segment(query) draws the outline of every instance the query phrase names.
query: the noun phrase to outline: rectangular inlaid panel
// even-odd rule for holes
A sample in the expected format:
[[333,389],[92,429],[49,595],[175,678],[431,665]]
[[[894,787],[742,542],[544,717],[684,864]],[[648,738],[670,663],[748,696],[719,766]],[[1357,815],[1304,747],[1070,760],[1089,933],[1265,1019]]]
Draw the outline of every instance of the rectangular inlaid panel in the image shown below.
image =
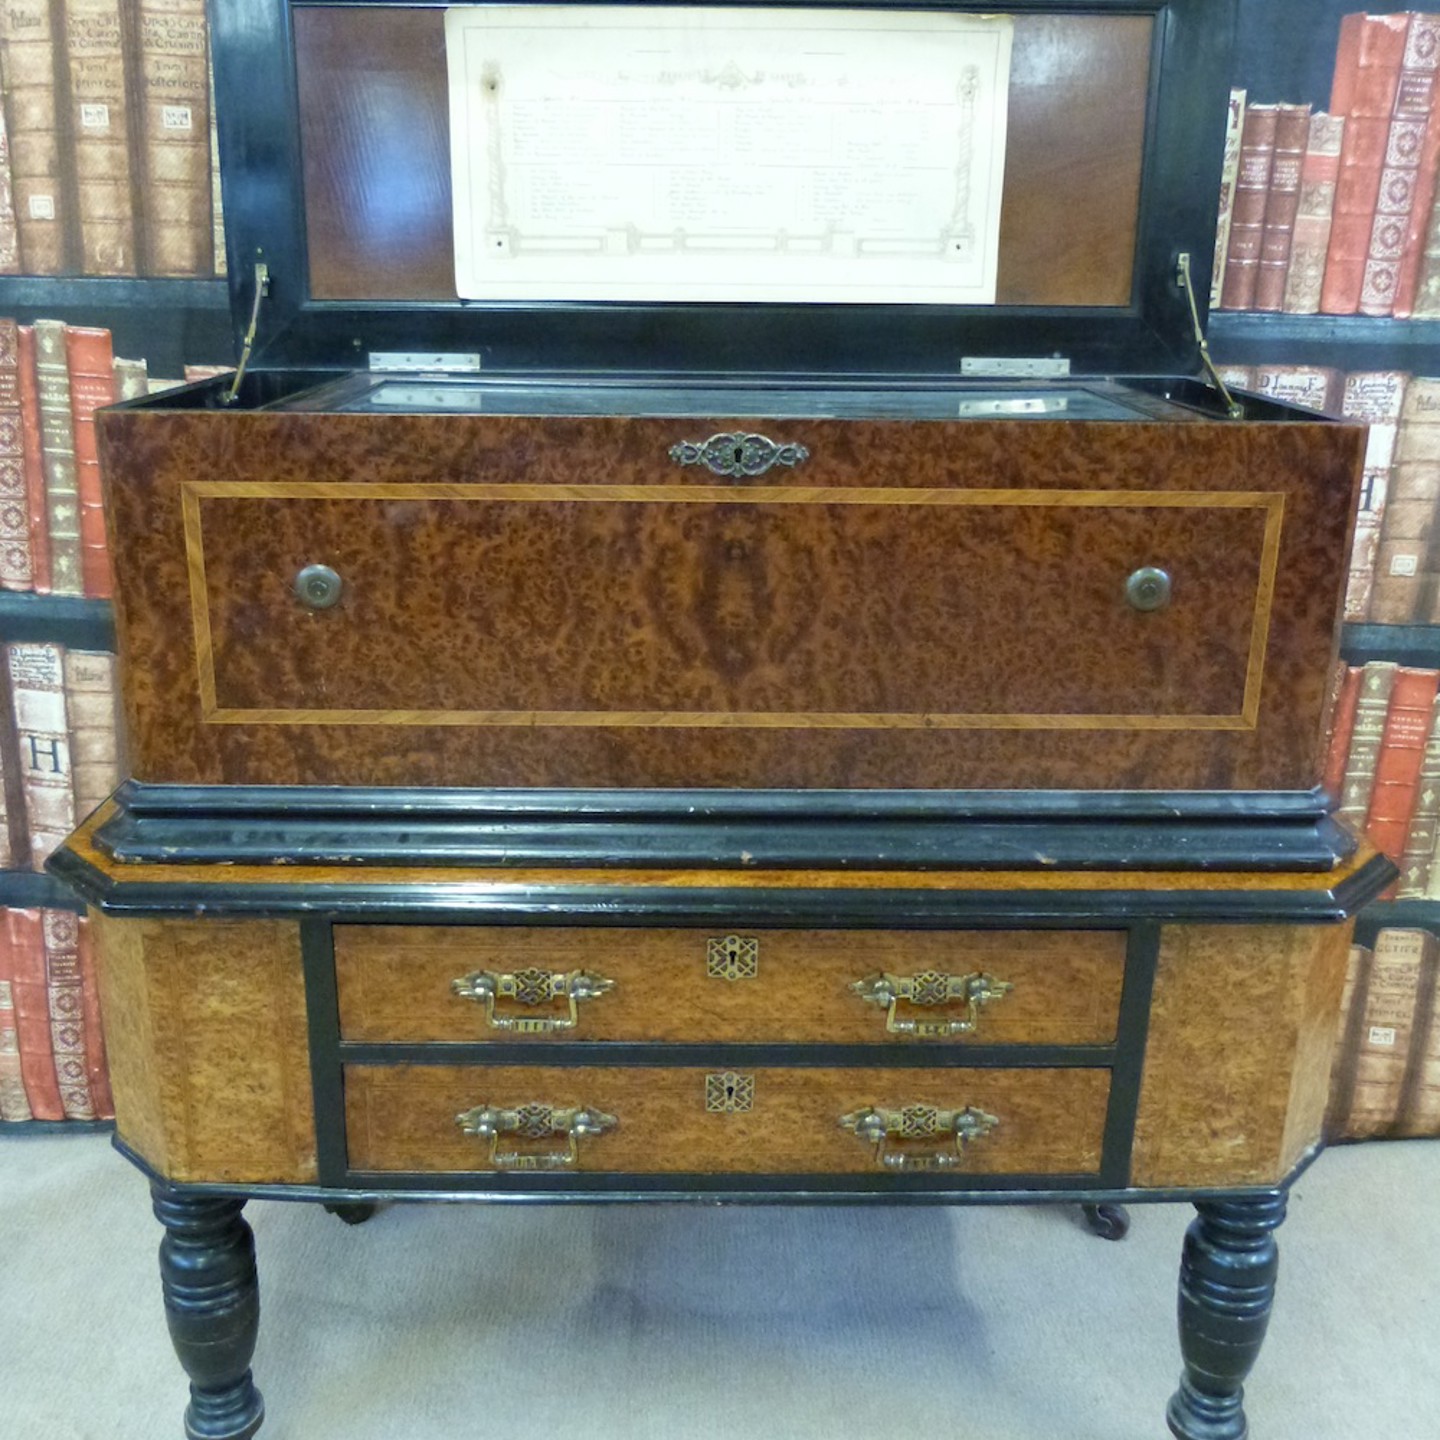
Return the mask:
[[[118,412],[101,417],[117,569],[117,621],[136,779],[180,783],[607,787],[1303,789],[1313,785],[1361,431],[1324,425],[799,421],[766,427],[810,452],[801,469],[730,481],[670,459],[672,446],[760,422],[725,419]],[[332,566],[343,586],[333,609],[307,609],[292,587],[308,564]],[[1168,571],[1170,604],[1148,613],[1126,603],[1126,579],[1146,565]]]
[[[198,480],[186,486],[187,548],[202,655],[198,680],[210,723],[792,729],[1251,729],[1257,715],[1285,500],[1277,493],[1195,494],[819,487],[795,485],[296,485]],[[308,556],[324,556],[345,586],[338,606],[315,612],[297,604],[292,582]],[[1145,614],[1125,600],[1132,556],[1166,569],[1177,589],[1164,610]],[[605,456],[589,454],[586,467],[604,472]],[[1184,642],[1204,629],[1203,648]]]
[[[525,1039],[552,1044],[569,1038],[617,1041],[1101,1045],[1114,1041],[1127,944],[1123,932],[912,932],[396,926],[339,926],[334,931],[342,1036],[351,1041],[417,1043]],[[889,1033],[890,1006],[857,995],[851,985],[886,975],[903,982],[893,1011],[896,1027],[967,1023],[971,1013],[959,983],[968,975],[990,976],[994,997],[976,1004],[973,1030],[952,1035]],[[551,979],[578,972],[611,984],[602,994],[576,1002],[574,1028],[536,1028],[571,1014],[565,988]],[[505,982],[507,992],[492,1003],[499,1026],[487,1025],[484,987]],[[477,999],[456,994],[454,984],[476,974],[487,976]]]
[[[311,290],[316,299],[454,300],[455,290],[443,8],[297,6],[293,13]],[[1015,18],[998,293],[1000,304],[1118,306],[1130,303],[1153,25],[1150,16],[1027,15]]]
[[[493,1170],[491,1140],[466,1134],[459,1120],[482,1107],[513,1112],[525,1107],[597,1111],[615,1121],[613,1128],[577,1140],[575,1170],[629,1173],[865,1173],[885,1170],[873,1143],[842,1127],[842,1119],[867,1110],[909,1112],[911,1129],[924,1129],[925,1107],[951,1115],[973,1109],[997,1124],[967,1145],[954,1174],[1093,1174],[1098,1172],[1110,1079],[1109,1070],[764,1069],[729,1072],[687,1068],[347,1066],[345,1072],[348,1163],[354,1171],[471,1172]],[[566,1151],[563,1138],[500,1136],[495,1151],[542,1156]],[[942,1139],[920,1141],[920,1149],[958,1151]]]

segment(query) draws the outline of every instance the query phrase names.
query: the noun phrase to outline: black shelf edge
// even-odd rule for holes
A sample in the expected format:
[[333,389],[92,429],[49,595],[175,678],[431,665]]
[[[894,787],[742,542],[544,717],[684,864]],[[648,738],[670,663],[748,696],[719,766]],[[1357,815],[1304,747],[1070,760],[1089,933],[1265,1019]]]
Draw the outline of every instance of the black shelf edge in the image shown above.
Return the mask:
[[105,1134],[114,1132],[114,1120],[95,1120],[91,1121],[69,1120],[54,1121],[30,1120],[26,1121],[0,1121],[0,1137],[13,1136],[64,1134]]
[[0,591],[0,642],[53,642],[73,648],[115,652],[115,629],[112,609],[108,601],[65,595],[47,595],[30,592]]
[[192,310],[199,309],[229,312],[228,288],[224,279],[195,279],[119,277],[27,276],[0,276],[0,310],[46,307],[71,310],[104,309],[137,306]]
[[1319,346],[1365,346],[1410,352],[1430,348],[1440,350],[1440,320],[1419,319],[1397,320],[1392,318],[1355,315],[1311,315],[1217,310],[1209,314],[1208,336],[1218,362],[1224,363],[1226,346],[1314,345]]
[[1344,626],[1341,650],[1342,657],[1349,663],[1362,664],[1371,661],[1393,661],[1400,664],[1440,670],[1440,625],[1349,623]]
[[1383,929],[1416,929],[1440,932],[1440,899],[1403,899],[1377,901],[1364,908],[1356,923],[1355,938],[1357,944],[1372,944],[1377,933]]
[[85,905],[69,886],[46,873],[27,870],[0,869],[0,907],[66,909],[83,912]]

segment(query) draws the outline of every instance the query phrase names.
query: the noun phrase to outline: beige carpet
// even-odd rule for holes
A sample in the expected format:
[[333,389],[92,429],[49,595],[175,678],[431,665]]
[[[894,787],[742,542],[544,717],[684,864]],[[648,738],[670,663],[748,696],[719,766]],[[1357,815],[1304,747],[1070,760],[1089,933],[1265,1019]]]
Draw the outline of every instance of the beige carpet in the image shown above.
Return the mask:
[[[859,1440],[1163,1440],[1163,1409],[1179,1371],[1173,1320],[1176,1263],[1188,1206],[1137,1207],[1130,1240],[1114,1246],[1088,1236],[1068,1209],[798,1209],[398,1206],[353,1229],[313,1207],[267,1202],[246,1207],[257,1234],[264,1318],[254,1371],[267,1400],[266,1440]],[[143,1180],[98,1137],[0,1137],[0,1438],[12,1440],[180,1440],[185,1384],[165,1335],[154,1256],[158,1235]],[[1440,1142],[1356,1146],[1329,1152],[1297,1187],[1283,1232],[1281,1292],[1270,1337],[1247,1394],[1254,1440],[1426,1440],[1440,1435]]]

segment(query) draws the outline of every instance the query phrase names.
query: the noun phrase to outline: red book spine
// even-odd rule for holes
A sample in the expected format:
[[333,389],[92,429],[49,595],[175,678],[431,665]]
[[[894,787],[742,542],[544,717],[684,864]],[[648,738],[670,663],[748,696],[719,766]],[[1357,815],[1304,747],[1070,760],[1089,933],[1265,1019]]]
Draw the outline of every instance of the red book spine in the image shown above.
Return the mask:
[[4,912],[3,927],[4,942],[10,953],[13,976],[12,985],[23,1083],[33,1117],[40,1120],[65,1120],[54,1058],[45,957],[40,915],[37,910],[10,909]]
[[109,598],[113,592],[104,517],[103,496],[94,416],[97,409],[116,402],[112,337],[108,330],[66,326],[65,336],[74,436],[77,487],[80,504],[81,569],[84,595],[95,598]]
[[1365,828],[1370,840],[1382,853],[1397,861],[1404,854],[1418,789],[1421,765],[1440,679],[1440,672],[1402,667],[1396,673],[1380,747]]
[[113,1119],[115,1112],[108,1076],[108,1069],[103,1033],[94,948],[89,923],[82,917],[79,927],[79,955],[81,976],[83,1015],[89,1085],[96,1119]]
[[1355,314],[1359,307],[1396,96],[1398,91],[1410,16],[1353,14],[1342,20],[1330,111],[1347,116],[1320,309],[1327,314]]
[[89,1082],[88,1037],[84,1023],[83,989],[78,941],[78,915],[67,910],[46,909],[41,912],[44,951],[49,991],[54,1066],[67,1120],[95,1120],[96,1116]]
[[1363,667],[1351,666],[1346,668],[1333,707],[1329,747],[1322,781],[1325,792],[1333,801],[1338,802],[1342,787],[1347,758],[1353,733]]
[[1272,167],[1264,217],[1262,244],[1252,307],[1259,311],[1279,312],[1282,308],[1300,198],[1302,169],[1308,144],[1311,108],[1308,104],[1280,104],[1278,108]]
[[1272,169],[1279,107],[1272,105],[1251,105],[1246,112],[1242,137],[1239,170],[1233,200],[1229,245],[1222,294],[1222,309],[1249,309],[1254,300],[1264,239],[1265,215]]
[[20,326],[19,331],[19,390],[23,436],[23,452],[31,546],[32,588],[38,593],[49,594],[51,589],[50,549],[48,537],[43,448],[37,375],[35,334],[32,326]]
[[0,318],[0,587],[20,591],[33,589],[27,495],[25,482],[24,437],[19,390],[19,335],[16,321]]

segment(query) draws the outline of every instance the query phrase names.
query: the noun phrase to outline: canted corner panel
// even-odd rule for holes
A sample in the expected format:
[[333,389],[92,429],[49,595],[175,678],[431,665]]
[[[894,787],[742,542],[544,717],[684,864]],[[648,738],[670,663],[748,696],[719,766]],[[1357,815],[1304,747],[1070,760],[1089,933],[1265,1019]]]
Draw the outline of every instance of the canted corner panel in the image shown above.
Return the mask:
[[318,1178],[305,1001],[297,926],[290,921],[140,921],[151,1019],[149,1065],[153,1069],[171,1180],[192,1182],[312,1183]]
[[[192,481],[181,488],[198,691],[208,725],[885,731],[1250,731],[1257,725],[1285,502],[1283,493],[780,486]],[[1128,572],[1153,561],[1176,571],[1175,600],[1164,612],[1140,615],[1122,599]],[[311,559],[334,565],[347,589],[336,608],[309,613],[291,592],[295,575]],[[1203,615],[1206,653],[1186,660],[1184,683],[1165,668]]]
[[1326,960],[1333,933],[1318,926],[1170,926],[1162,932],[1132,1156],[1132,1183],[1141,1186],[1210,1186],[1266,1184],[1281,1181],[1306,1148],[1296,1138],[1310,1129],[1304,1115],[1314,1109],[1315,1080],[1299,1085],[1297,1076],[1317,1071],[1316,1049],[1327,1050],[1334,1031],[1338,991],[1333,960]]

